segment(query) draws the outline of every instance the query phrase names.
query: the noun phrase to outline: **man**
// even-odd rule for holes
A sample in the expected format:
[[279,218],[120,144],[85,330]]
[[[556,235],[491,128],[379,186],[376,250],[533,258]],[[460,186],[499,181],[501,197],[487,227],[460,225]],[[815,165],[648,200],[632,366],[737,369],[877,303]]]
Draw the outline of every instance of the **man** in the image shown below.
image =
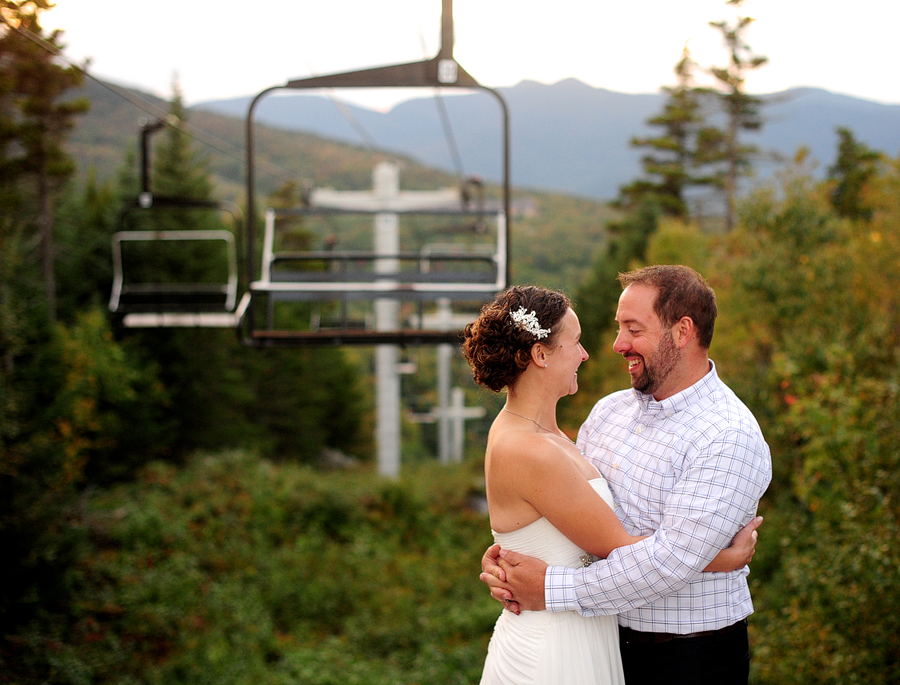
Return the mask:
[[628,685],[648,683],[746,683],[750,672],[746,619],[753,609],[747,582],[748,568],[728,573],[702,573],[702,569],[741,530],[754,530],[762,520],[755,517],[758,502],[771,480],[771,457],[756,420],[734,393],[720,381],[708,356],[717,310],[714,291],[697,272],[683,266],[654,266],[619,275],[623,289],[616,315],[619,330],[613,349],[626,359],[633,389],[617,392],[599,401],[579,431],[578,446],[609,481],[619,517],[630,534],[651,536],[638,543],[616,549],[609,557],[582,569],[548,567],[537,559],[491,547],[484,556],[482,579],[492,587],[492,595],[515,610],[577,611],[584,615],[619,614],[620,644]]

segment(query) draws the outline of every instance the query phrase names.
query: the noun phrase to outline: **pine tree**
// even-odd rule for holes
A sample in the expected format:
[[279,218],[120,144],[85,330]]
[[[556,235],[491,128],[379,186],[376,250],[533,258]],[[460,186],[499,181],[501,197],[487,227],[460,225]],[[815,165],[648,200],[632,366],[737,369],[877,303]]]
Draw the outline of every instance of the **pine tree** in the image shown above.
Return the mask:
[[[724,21],[708,23],[720,31],[729,54],[729,60],[726,66],[714,67],[710,70],[719,85],[717,100],[725,116],[725,128],[703,127],[698,136],[698,162],[724,167],[712,177],[724,192],[726,207],[726,230],[732,230],[735,222],[737,186],[739,178],[749,172],[752,156],[758,151],[755,146],[743,144],[740,138],[741,131],[756,131],[762,127],[762,119],[760,113],[761,99],[746,93],[745,84],[747,72],[761,67],[769,61],[767,57],[754,55],[746,41],[746,33],[754,19],[738,16],[735,23],[731,25]],[[728,0],[726,4],[739,7],[744,0]]]
[[827,177],[835,183],[830,196],[831,203],[839,215],[852,219],[871,220],[873,209],[866,201],[864,192],[867,184],[877,174],[883,156],[855,139],[851,129],[840,127],[836,130],[839,137],[838,155],[834,165],[829,168]]
[[167,120],[171,125],[164,128],[161,141],[155,147],[155,156],[153,162],[153,178],[152,187],[154,194],[170,197],[187,198],[199,200],[211,200],[213,190],[207,167],[207,160],[202,157],[192,145],[192,140],[183,127],[188,119],[180,86],[177,82],[173,84],[173,97],[169,107]]
[[0,15],[4,19],[0,29],[0,63],[2,70],[0,81],[0,183],[4,200],[29,199],[18,206],[29,214],[40,242],[41,266],[48,316],[54,321],[56,313],[56,291],[54,269],[53,217],[55,198],[61,184],[74,170],[74,164],[63,148],[65,136],[74,124],[74,116],[87,110],[88,102],[82,99],[61,100],[66,91],[82,83],[82,74],[76,67],[62,67],[55,58],[60,48],[60,30],[44,37],[38,15],[52,6],[47,0],[0,0]]
[[643,156],[641,161],[644,172],[654,180],[640,179],[620,188],[620,196],[616,205],[627,208],[633,207],[644,197],[650,195],[656,199],[663,214],[686,219],[689,213],[685,197],[686,187],[703,181],[693,176],[696,164],[694,147],[697,129],[704,120],[700,98],[703,90],[694,87],[693,76],[696,64],[691,58],[687,44],[674,70],[677,80],[676,85],[663,87],[668,96],[662,112],[647,121],[650,126],[663,128],[663,133],[656,137],[632,138],[631,146],[649,148],[653,151]]
[[44,37],[38,15],[52,6],[45,0],[0,0],[0,549],[4,549],[4,563],[0,572],[0,636],[0,671],[7,673],[3,657],[17,646],[7,637],[42,610],[49,610],[64,594],[67,568],[75,552],[76,541],[67,520],[75,501],[77,482],[81,474],[81,455],[64,433],[70,428],[53,412],[67,371],[55,346],[59,328],[51,324],[55,314],[54,250],[52,229],[57,190],[75,168],[61,146],[75,115],[86,108],[84,101],[59,101],[80,79],[79,71],[55,63],[59,32]]

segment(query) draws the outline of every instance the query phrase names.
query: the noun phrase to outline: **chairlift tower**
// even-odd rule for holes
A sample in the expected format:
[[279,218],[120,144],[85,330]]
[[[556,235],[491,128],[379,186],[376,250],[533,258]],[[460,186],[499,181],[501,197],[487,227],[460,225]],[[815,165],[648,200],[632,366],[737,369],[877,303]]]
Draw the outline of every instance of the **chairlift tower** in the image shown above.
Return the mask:
[[[432,60],[294,80],[261,91],[249,106],[246,127],[248,227],[246,245],[248,270],[256,263],[254,249],[256,238],[256,212],[254,114],[262,99],[277,90],[364,88],[459,88],[481,90],[495,97],[501,108],[502,148],[502,198],[496,210],[496,230],[490,252],[403,253],[397,239],[397,216],[409,213],[442,213],[483,218],[487,208],[470,203],[462,187],[455,194],[401,193],[395,172],[376,171],[372,193],[348,191],[312,191],[308,207],[298,209],[296,213],[357,212],[374,214],[376,239],[371,254],[331,252],[327,254],[279,255],[273,246],[275,212],[267,211],[262,273],[258,279],[248,271],[248,289],[238,309],[243,342],[254,346],[330,345],[376,345],[379,473],[389,476],[398,476],[400,459],[398,345],[438,344],[442,363],[450,364],[446,345],[459,344],[460,332],[441,325],[429,329],[422,324],[430,317],[422,312],[415,327],[405,327],[398,314],[401,301],[447,307],[455,303],[484,303],[509,284],[510,192],[509,113],[501,94],[476,82],[453,58],[452,0],[442,0],[441,48]],[[289,331],[273,327],[271,316],[264,327],[256,309],[263,298],[269,302],[339,300],[345,308],[349,302],[371,299],[375,312],[375,327]],[[452,433],[451,414],[447,388],[440,388],[441,460],[450,460],[454,451]],[[301,268],[317,258],[325,266],[314,271]],[[279,262],[291,275],[276,273]],[[322,274],[336,274],[331,280]]]
[[[124,314],[122,325],[136,327],[212,326],[235,328],[242,343],[254,347],[288,347],[334,345],[376,346],[378,467],[383,476],[398,476],[400,459],[399,348],[408,345],[439,345],[439,390],[440,461],[454,461],[462,451],[460,433],[463,420],[475,415],[458,401],[450,407],[449,366],[453,346],[461,340],[453,307],[477,308],[510,283],[510,174],[509,111],[501,94],[476,82],[453,58],[452,0],[442,0],[441,45],[438,55],[429,60],[295,80],[263,90],[251,101],[246,118],[246,231],[241,237],[245,253],[245,290],[237,302],[237,276],[234,246],[240,217],[236,215],[234,233],[196,230],[178,233],[161,231],[120,232],[114,239],[116,277],[109,309]],[[261,259],[257,261],[257,203],[254,114],[260,102],[276,90],[391,88],[471,89],[492,95],[500,106],[502,198],[486,201],[482,182],[476,179],[460,180],[460,188],[401,192],[397,167],[382,164],[375,168],[372,191],[311,190],[306,203],[293,209],[266,209]],[[223,243],[229,268],[226,283],[130,283],[124,274],[121,244],[136,241],[159,243],[193,240]],[[288,250],[278,246],[277,223],[293,219],[310,222],[319,217],[342,218],[372,216],[375,236],[371,249]],[[456,239],[401,250],[399,219],[407,215],[437,217],[469,224],[463,240],[457,227]],[[297,306],[339,314],[338,321],[322,325],[322,318],[311,319],[308,327],[283,327],[281,321],[297,322],[298,316],[277,317],[278,307]],[[170,203],[149,193],[146,160],[147,138],[161,126],[157,123],[141,132],[145,157],[144,190],[136,204],[141,210],[161,209]],[[212,311],[199,300],[211,291],[225,300]],[[353,313],[369,305],[373,316],[354,317]],[[176,206],[201,206],[189,200],[178,199]],[[221,205],[202,203],[205,208],[221,210]],[[400,315],[415,306],[416,315]],[[153,299],[134,302],[149,293]],[[167,302],[176,294],[178,303]]]
[[[395,163],[381,162],[374,168],[372,191],[337,191],[329,189],[314,190],[309,198],[312,206],[342,210],[366,210],[374,213],[373,238],[374,258],[374,273],[384,278],[383,282],[396,284],[394,280],[400,269],[399,261],[395,256],[400,252],[399,213],[419,210],[438,209],[457,199],[456,189],[429,191],[400,191],[399,168]],[[401,429],[400,375],[399,371],[400,347],[396,344],[385,343],[376,346],[375,355],[376,401],[376,436],[379,474],[390,476],[398,476],[400,465]],[[374,326],[377,333],[389,333],[400,330],[400,300],[388,297],[377,297],[374,302]],[[438,372],[440,377],[449,376],[449,357],[443,356]],[[441,456],[443,461],[445,433],[449,432],[445,427],[447,419],[441,419]],[[448,307],[448,298],[441,298],[440,303]],[[450,346],[443,342],[439,347],[443,350]]]

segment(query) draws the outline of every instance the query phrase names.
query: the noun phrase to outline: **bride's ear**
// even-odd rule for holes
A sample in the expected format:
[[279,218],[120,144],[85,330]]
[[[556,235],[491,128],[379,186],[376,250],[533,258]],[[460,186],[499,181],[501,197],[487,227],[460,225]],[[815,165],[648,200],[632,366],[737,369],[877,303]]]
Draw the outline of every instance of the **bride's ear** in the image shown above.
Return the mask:
[[548,364],[547,359],[547,349],[542,343],[535,343],[531,349],[531,360],[539,367],[546,368]]

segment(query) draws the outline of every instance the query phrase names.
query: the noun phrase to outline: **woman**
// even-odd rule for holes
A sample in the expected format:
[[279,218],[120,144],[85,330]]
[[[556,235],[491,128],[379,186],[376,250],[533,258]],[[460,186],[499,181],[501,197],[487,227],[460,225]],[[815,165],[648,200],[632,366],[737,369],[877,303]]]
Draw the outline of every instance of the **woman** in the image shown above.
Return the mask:
[[[501,547],[543,559],[547,564],[577,567],[607,556],[613,549],[643,539],[627,533],[612,509],[613,499],[605,480],[557,426],[556,407],[559,398],[577,392],[577,369],[589,356],[580,342],[581,327],[566,295],[534,286],[515,286],[498,295],[464,331],[463,353],[473,370],[474,381],[496,392],[507,388],[507,401],[489,431],[485,460],[486,488],[493,538]],[[621,685],[624,681],[618,645],[618,630],[615,616],[585,618],[573,612],[502,612],[494,628],[482,677],[482,685],[540,683]],[[730,548],[721,552],[705,571],[729,571],[744,566],[748,560],[746,550]]]

